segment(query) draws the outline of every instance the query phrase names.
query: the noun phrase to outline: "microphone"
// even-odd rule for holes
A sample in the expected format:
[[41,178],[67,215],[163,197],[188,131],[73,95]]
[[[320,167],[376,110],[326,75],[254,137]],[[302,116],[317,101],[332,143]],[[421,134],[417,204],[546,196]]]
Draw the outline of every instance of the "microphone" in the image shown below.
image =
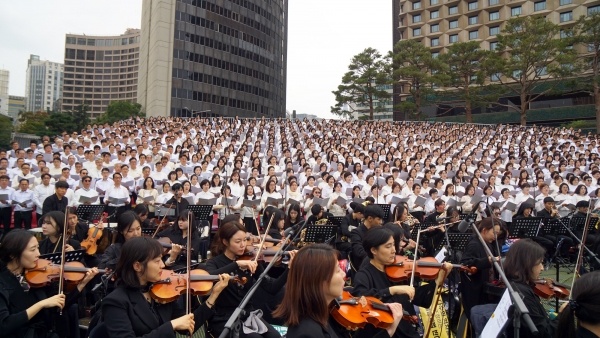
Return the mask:
[[458,224],[458,230],[462,233],[466,232],[470,225],[470,224],[474,222],[475,218],[475,213],[477,209],[478,211],[479,205],[479,204],[483,202],[484,201],[479,201],[473,208],[471,212],[466,216],[464,220],[460,220],[462,221]]
[[288,237],[291,233],[293,236],[298,229],[298,228],[302,226],[306,221],[302,221],[296,224],[297,225],[292,226],[284,231],[284,237]]

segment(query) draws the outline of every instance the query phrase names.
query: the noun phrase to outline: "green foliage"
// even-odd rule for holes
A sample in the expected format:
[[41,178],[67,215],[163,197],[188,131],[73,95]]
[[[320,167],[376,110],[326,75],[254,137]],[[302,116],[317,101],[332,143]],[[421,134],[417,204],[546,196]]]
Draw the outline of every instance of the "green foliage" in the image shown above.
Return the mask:
[[447,77],[444,83],[446,91],[458,92],[458,100],[465,103],[452,106],[465,108],[466,114],[466,122],[472,123],[472,109],[485,104],[485,101],[482,96],[484,89],[482,86],[485,80],[488,76],[488,69],[484,67],[484,60],[489,57],[493,52],[481,49],[479,41],[471,41],[467,42],[460,42],[452,44],[448,47],[448,51],[440,56],[440,60],[448,66]]
[[60,135],[64,131],[68,133],[71,133],[78,130],[77,125],[74,120],[74,117],[68,112],[64,113],[51,113],[45,123],[47,130],[47,134],[54,135]]
[[[585,119],[594,118],[594,106],[590,105],[584,105],[580,106],[537,109],[529,110],[528,115],[528,119],[535,122],[565,120],[568,119]],[[520,122],[520,114],[516,111],[512,110],[512,111],[505,112],[478,114],[473,115],[473,123],[492,124],[512,124]],[[435,119],[436,122],[457,122],[466,123],[465,116],[459,116],[437,117]]]
[[9,149],[11,140],[11,134],[14,130],[14,127],[12,122],[11,119],[5,116],[0,116],[0,130],[2,130],[2,133],[0,133],[0,148]]
[[587,53],[582,54],[581,61],[585,64],[591,67],[593,76],[587,81],[583,81],[577,82],[580,88],[589,92],[594,96],[595,105],[596,121],[595,125],[596,133],[600,133],[600,68],[599,64],[600,60],[600,13],[596,11],[587,17],[581,16],[578,21],[575,31],[576,41],[582,44]]
[[561,127],[577,129],[585,129],[594,128],[596,127],[596,123],[595,121],[587,120],[578,120],[565,124],[561,124]]
[[46,112],[42,111],[34,112],[24,112],[19,114],[19,123],[18,132],[25,133],[34,134],[41,137],[47,135],[47,130],[45,124],[46,120],[48,120],[49,116]]
[[428,98],[434,93],[433,86],[444,83],[447,75],[443,75],[446,68],[444,64],[438,59],[432,57],[430,49],[420,42],[412,40],[403,40],[398,42],[394,48],[394,53],[389,56],[393,58],[393,79],[409,86],[409,92],[413,102],[405,101],[394,107],[408,114],[414,119],[422,119],[422,113],[420,108],[428,104]]
[[76,126],[74,131],[80,131],[88,126],[91,122],[89,115],[90,106],[86,103],[78,105],[75,110],[69,112],[73,118],[73,122]]
[[[518,96],[521,101],[519,106],[508,104],[503,105],[517,111],[520,115],[520,121],[522,125],[526,125],[528,105],[542,96],[555,93],[556,85],[559,81],[554,81],[552,85],[543,90],[538,89],[554,80],[558,80],[577,75],[580,69],[575,50],[569,47],[574,43],[572,32],[567,28],[561,27],[544,18],[529,16],[512,18],[508,20],[502,34],[498,35],[498,53],[493,54],[485,60],[484,67],[492,74],[501,74],[499,82],[492,83],[487,87],[491,94],[486,97],[488,102],[497,102],[498,98],[504,96]],[[560,39],[556,38],[561,32],[561,28],[568,37]],[[549,76],[545,77],[544,70]]]
[[364,110],[364,106],[368,107],[370,119],[373,119],[374,112],[382,111],[383,106],[374,107],[374,100],[386,101],[392,96],[385,90],[378,89],[377,87],[389,84],[390,74],[389,61],[380,54],[376,49],[370,48],[366,48],[364,51],[354,56],[348,68],[349,70],[342,78],[342,84],[338,86],[338,90],[331,92],[335,95],[336,105],[331,108],[331,113],[342,117],[351,118],[355,110],[358,110],[359,104]]
[[127,101],[112,101],[108,106],[106,111],[101,116],[96,119],[96,123],[107,123],[112,124],[118,121],[127,119],[138,116],[142,117],[146,115],[142,110],[142,106],[138,103],[134,103]]

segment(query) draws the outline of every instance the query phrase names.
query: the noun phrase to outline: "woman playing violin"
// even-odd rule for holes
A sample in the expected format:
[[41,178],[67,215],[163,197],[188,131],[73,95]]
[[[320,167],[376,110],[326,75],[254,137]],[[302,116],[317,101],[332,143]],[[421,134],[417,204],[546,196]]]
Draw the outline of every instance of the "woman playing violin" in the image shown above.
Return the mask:
[[[488,256],[477,235],[473,235],[470,239],[466,246],[462,257],[460,263],[467,266],[473,266],[477,268],[477,272],[473,274],[466,274],[461,271],[461,284],[459,289],[462,294],[462,302],[465,313],[469,318],[470,311],[473,306],[491,303],[496,303],[499,301],[493,298],[485,292],[485,284],[494,281],[495,275],[491,273],[492,265],[492,261]],[[501,225],[499,220],[490,218],[485,218],[479,223],[478,228],[484,240],[491,251],[495,255],[498,261],[500,258],[494,243],[501,230]]]
[[[555,337],[556,328],[556,324],[548,318],[547,312],[541,303],[540,299],[534,292],[533,287],[538,279],[540,273],[544,270],[543,263],[545,251],[543,247],[529,239],[521,239],[511,246],[503,265],[507,278],[521,296],[532,320],[539,332],[538,337]],[[533,337],[527,325],[521,325],[520,332],[520,337],[526,338]],[[513,337],[514,331],[511,320],[506,330],[506,334],[509,338]]]
[[[263,272],[263,267],[254,260],[236,260],[236,258],[243,255],[247,244],[245,227],[237,222],[229,222],[221,226],[212,242],[211,251],[213,257],[207,262],[206,269],[210,274],[233,273],[240,277],[247,277],[248,281],[244,286],[230,285],[226,288],[215,304],[216,314],[209,322],[208,331],[214,337],[218,337],[222,331],[225,324],[246,293],[255,281],[254,276],[260,276]],[[254,313],[253,301],[251,299],[244,310],[251,316],[256,316],[265,326],[266,332],[260,332],[245,333],[240,329],[240,338],[279,338],[280,334],[258,314]],[[275,279],[267,275],[259,287],[266,292],[273,295],[278,293],[288,280],[288,270],[286,269],[279,278]],[[293,260],[296,251],[290,251],[290,264]],[[242,318],[243,323],[246,318]]]
[[[109,338],[134,337],[160,338],[167,337],[175,337],[175,331],[186,331],[192,333],[204,324],[214,313],[213,307],[220,293],[228,285],[229,275],[220,275],[220,281],[215,284],[209,298],[192,313],[186,314],[176,301],[160,305],[151,298],[149,291],[151,283],[159,282],[164,264],[161,258],[163,248],[155,239],[144,237],[135,237],[123,244],[122,251],[117,264],[116,273],[118,277],[116,282],[117,288],[102,301],[102,312],[105,324],[104,326]],[[95,329],[100,330],[100,326]]]
[[279,210],[275,210],[274,212],[273,221],[269,230],[268,235],[275,239],[281,240],[284,236],[285,214],[283,211]]
[[[275,311],[274,316],[284,318],[288,327],[286,338],[296,338],[300,337],[321,338],[328,337],[333,338],[344,337],[350,337],[349,332],[329,316],[329,309],[335,299],[342,296],[344,285],[345,272],[341,269],[338,263],[338,254],[331,246],[323,244],[314,244],[298,251],[294,264],[290,266],[289,279],[283,301]],[[394,322],[391,327],[386,330],[379,330],[378,338],[392,337],[402,317],[402,305],[395,303],[388,305],[394,317]]]
[[99,268],[103,269],[107,268],[114,271],[118,260],[121,253],[122,245],[130,239],[141,236],[141,219],[132,211],[127,211],[120,215],[117,222],[117,235],[114,243],[109,246],[101,257],[100,259]]
[[[42,233],[47,237],[39,243],[39,250],[41,254],[57,253],[62,252],[62,235],[64,231],[64,224],[65,214],[60,211],[51,211],[42,216],[41,221]],[[66,252],[72,251],[80,249],[80,241],[72,238],[69,238],[66,244],[65,249]]]
[[88,271],[83,279],[74,290],[68,294],[53,295],[57,292],[48,287],[38,288],[29,288],[24,276],[25,270],[35,268],[40,254],[38,242],[32,234],[24,230],[19,229],[10,232],[4,237],[0,249],[0,331],[3,337],[10,338],[26,337],[31,338],[54,338],[59,336],[52,332],[54,328],[51,318],[50,308],[64,308],[76,303],[81,291],[98,272],[95,268]]
[[[181,255],[183,246],[185,246],[187,242],[187,236],[189,225],[189,217],[190,211],[186,209],[178,217],[174,224],[170,226],[165,230],[158,233],[157,237],[162,238],[164,237],[169,238],[173,245],[168,258],[165,262],[167,269],[173,270],[184,267],[186,263],[186,255]],[[191,216],[192,220],[191,231],[191,240],[193,251],[196,256],[199,252],[200,248],[200,238],[197,227],[195,224],[195,218],[193,214]]]
[[[558,330],[557,337],[588,338],[596,338],[600,337],[600,290],[597,285],[600,285],[600,271],[595,271],[583,275],[575,282],[573,287],[570,301],[563,304],[559,317]],[[577,327],[575,324],[575,316],[577,319]]]
[[[360,269],[356,274],[353,281],[354,289],[351,293],[355,296],[373,296],[384,302],[395,302],[401,304],[403,309],[411,315],[415,315],[414,305],[427,307],[431,305],[436,288],[443,283],[445,273],[440,273],[434,283],[430,283],[424,286],[415,287],[390,281],[385,273],[385,267],[395,262],[396,250],[392,231],[383,227],[373,227],[367,231],[362,243],[369,261],[362,265]],[[398,338],[403,337],[420,337],[408,321],[401,321],[393,336]],[[353,337],[361,338],[366,337],[373,337],[379,329],[368,326]],[[448,273],[453,267],[448,263],[444,263],[441,268]]]

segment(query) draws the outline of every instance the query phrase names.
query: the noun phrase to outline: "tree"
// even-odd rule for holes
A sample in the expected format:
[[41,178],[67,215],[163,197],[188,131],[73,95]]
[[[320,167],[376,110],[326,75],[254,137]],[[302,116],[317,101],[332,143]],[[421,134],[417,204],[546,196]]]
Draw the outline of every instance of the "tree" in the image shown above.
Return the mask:
[[447,74],[448,76],[443,86],[449,89],[446,93],[452,96],[456,96],[458,90],[458,100],[465,103],[460,103],[453,108],[460,107],[465,108],[466,122],[472,124],[472,109],[483,104],[484,100],[481,95],[483,90],[482,86],[488,75],[483,62],[492,52],[481,49],[479,41],[469,41],[467,42],[458,42],[450,45],[446,53],[441,55],[440,59],[448,68]]
[[86,103],[76,106],[75,110],[68,112],[73,118],[73,122],[76,127],[76,131],[81,131],[82,129],[86,129],[89,124],[91,124],[91,120],[89,114],[90,106]]
[[12,122],[10,118],[6,117],[7,116],[0,115],[0,129],[4,132],[0,133],[0,148],[7,149],[9,149],[11,141],[12,141],[11,137],[11,133],[14,131],[14,127]]
[[74,117],[68,112],[64,113],[54,113],[50,114],[48,119],[44,122],[47,128],[47,134],[56,134],[60,135],[64,131],[70,133],[80,130],[74,120]]
[[[489,101],[516,111],[520,114],[521,125],[525,125],[530,104],[545,95],[556,93],[561,81],[577,73],[578,69],[576,52],[570,47],[574,41],[569,37],[568,28],[563,28],[542,17],[529,16],[512,18],[507,21],[505,28],[498,36],[498,53],[494,53],[492,57],[487,58],[485,67],[489,69],[495,80],[488,88],[491,92]],[[520,100],[517,104],[497,102],[498,97],[518,96]],[[560,39],[555,38],[561,34],[568,37]]]
[[438,59],[433,57],[429,48],[425,46],[420,42],[412,40],[401,40],[395,45],[393,57],[393,79],[401,83],[410,87],[409,92],[412,98],[412,102],[407,100],[394,107],[408,114],[419,121],[422,117],[421,107],[428,103],[428,99],[434,92],[434,86],[444,82],[444,64]]
[[374,112],[384,111],[383,105],[374,106],[374,100],[384,101],[392,97],[382,86],[389,84],[389,61],[380,54],[376,49],[370,48],[366,48],[364,51],[354,56],[348,68],[349,70],[342,78],[342,84],[338,86],[338,90],[331,92],[335,95],[336,105],[331,108],[331,113],[344,117],[350,118],[355,111],[362,111],[366,105],[369,110],[369,117],[372,121]]
[[128,118],[132,117],[142,117],[146,114],[142,112],[142,108],[141,104],[137,103],[133,103],[128,101],[112,101],[108,106],[106,111],[99,117],[96,120],[97,123],[107,123],[112,124],[117,121],[130,119]]
[[45,123],[49,116],[46,112],[42,111],[38,111],[36,112],[26,112],[20,113],[18,121],[20,122],[18,132],[25,133],[34,134],[41,137],[47,135],[47,131]]
[[588,53],[581,54],[581,58],[584,63],[591,65],[592,77],[589,81],[580,81],[579,84],[593,95],[595,104],[595,111],[596,119],[595,123],[596,133],[600,133],[600,69],[599,65],[600,59],[600,12],[596,11],[587,17],[581,16],[576,27],[576,33],[573,35],[577,36],[577,42],[583,44]]

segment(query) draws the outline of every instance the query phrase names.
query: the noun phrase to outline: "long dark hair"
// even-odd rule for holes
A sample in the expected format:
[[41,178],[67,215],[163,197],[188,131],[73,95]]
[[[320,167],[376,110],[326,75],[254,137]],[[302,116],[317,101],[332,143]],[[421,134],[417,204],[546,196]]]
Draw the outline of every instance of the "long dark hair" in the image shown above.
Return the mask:
[[[176,221],[172,226],[172,232],[175,234],[183,236],[183,232],[179,227],[178,223],[180,220],[187,221],[188,221],[190,213],[192,212],[188,210],[189,209],[184,209],[179,215]],[[191,223],[187,226],[191,227],[191,238],[194,238],[197,234],[198,230],[196,224],[195,215],[192,213],[191,218]]]
[[135,237],[123,244],[121,253],[116,266],[115,274],[117,277],[116,285],[125,285],[126,287],[137,288],[141,287],[137,274],[132,265],[137,262],[141,263],[143,267],[142,273],[144,273],[149,261],[161,256],[163,251],[161,244],[155,239],[147,237]]
[[327,325],[329,315],[328,306],[326,302],[323,285],[331,280],[336,270],[338,256],[338,252],[330,246],[325,244],[315,244],[303,248],[298,252],[290,267],[288,280],[284,296],[282,302],[273,313],[273,317],[285,318],[287,326],[295,326],[299,325],[300,321],[305,318],[311,318],[325,328]]
[[128,230],[136,220],[140,223],[141,227],[142,222],[139,216],[133,211],[129,210],[120,215],[117,221],[117,235],[114,243],[118,243],[122,244],[126,242],[123,232],[128,231]]
[[15,259],[20,259],[23,252],[26,248],[32,237],[34,237],[32,233],[26,230],[22,229],[15,229],[6,234],[2,240],[0,244],[0,259],[1,267],[4,268],[7,264]]
[[246,227],[238,222],[229,222],[222,225],[217,232],[214,238],[210,248],[211,255],[214,257],[219,255],[225,252],[226,248],[225,244],[223,243],[223,239],[229,242],[232,237],[239,231],[247,232]]
[[572,301],[560,312],[557,333],[557,337],[576,337],[575,320],[575,316],[579,321],[579,327],[582,322],[587,324],[596,325],[600,323],[600,290],[597,285],[600,285],[600,271],[595,271],[583,275],[576,281],[571,292],[571,297]]
[[504,264],[505,273],[508,278],[515,282],[523,283],[531,285],[535,282],[533,275],[532,269],[543,261],[545,253],[545,249],[538,244],[530,239],[521,239],[512,245],[506,257],[506,260]]
[[65,223],[64,222],[65,218],[65,214],[61,211],[52,211],[43,215],[40,220],[40,224],[42,224],[45,220],[49,220],[50,222],[54,221],[53,225],[56,224],[57,237],[63,234],[64,230]]
[[382,245],[386,243],[390,238],[394,236],[394,232],[392,230],[385,228],[381,226],[377,226],[368,230],[364,238],[363,239],[362,244],[367,255],[371,260],[374,257],[371,251],[372,248],[377,248]]
[[[285,219],[284,229],[286,229],[298,223],[303,220],[302,219],[301,210],[299,205],[295,203],[291,203]],[[292,223],[290,213],[292,210],[296,211],[298,214],[294,223]]]

